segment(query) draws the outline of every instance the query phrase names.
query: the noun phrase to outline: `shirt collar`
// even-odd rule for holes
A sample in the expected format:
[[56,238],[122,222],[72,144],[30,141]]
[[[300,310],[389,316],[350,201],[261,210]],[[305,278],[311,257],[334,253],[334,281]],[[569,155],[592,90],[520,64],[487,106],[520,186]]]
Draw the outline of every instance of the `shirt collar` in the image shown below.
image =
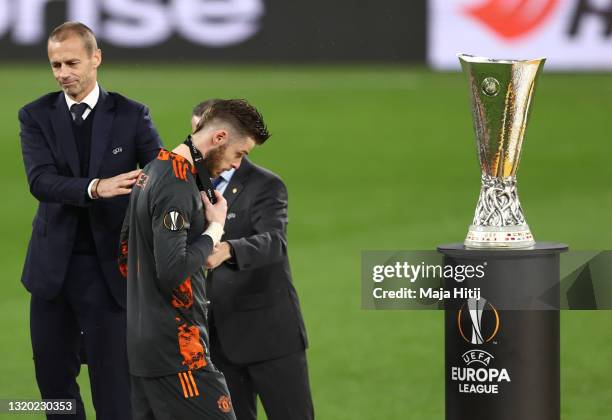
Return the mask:
[[[100,92],[99,86],[97,81],[94,88],[80,103],[86,103],[92,111],[97,103],[99,98]],[[64,93],[67,105],[69,110],[73,104],[79,103],[70,98],[66,93]]]
[[223,172],[219,175],[225,182],[229,183],[236,170],[232,168],[232,169]]

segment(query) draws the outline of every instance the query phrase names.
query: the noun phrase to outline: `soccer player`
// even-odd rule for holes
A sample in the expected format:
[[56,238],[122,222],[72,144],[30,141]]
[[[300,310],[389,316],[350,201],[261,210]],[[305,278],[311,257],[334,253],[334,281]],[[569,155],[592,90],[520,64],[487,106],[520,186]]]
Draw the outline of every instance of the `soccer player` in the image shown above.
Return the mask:
[[[194,166],[193,149],[182,143],[171,152],[162,149],[157,159],[146,166],[135,184],[121,236],[119,265],[128,282],[128,355],[132,385],[132,404],[134,419],[235,419],[224,376],[211,364],[208,340],[204,264],[223,234],[227,205],[221,194],[215,191],[217,203],[212,205],[205,194],[199,192],[197,177],[201,175]],[[212,179],[226,170],[239,167],[242,160],[256,145],[264,143],[269,135],[261,114],[245,100],[220,100],[206,112],[188,140],[205,158],[205,166]]]
[[[232,397],[233,406],[238,420],[257,420],[257,395],[269,420],[309,420],[315,418],[310,388],[306,355],[307,338],[297,293],[293,285],[287,249],[288,198],[286,186],[279,176],[245,158],[239,169],[223,172],[217,180],[216,187],[228,201],[228,214],[223,239],[207,260],[207,267],[211,269],[207,280],[209,301],[209,336],[213,363],[223,373]],[[203,113],[218,100],[213,99],[198,104],[193,110],[191,122],[194,130]]]

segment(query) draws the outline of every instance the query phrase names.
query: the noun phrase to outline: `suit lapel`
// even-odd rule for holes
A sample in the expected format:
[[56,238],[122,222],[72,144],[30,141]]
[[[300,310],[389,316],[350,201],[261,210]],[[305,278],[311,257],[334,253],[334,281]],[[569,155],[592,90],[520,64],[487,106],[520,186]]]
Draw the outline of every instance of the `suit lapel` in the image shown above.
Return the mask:
[[114,100],[105,90],[100,87],[100,95],[96,107],[97,109],[94,115],[92,134],[89,170],[88,177],[97,177],[104,154],[110,140],[110,132],[114,118]]
[[244,189],[244,184],[240,182],[235,182],[232,176],[232,179],[225,190],[223,194],[227,202],[228,210],[231,208],[236,199]]
[[74,176],[80,176],[80,166],[77,148],[72,126],[71,118],[63,92],[60,92],[51,112],[51,122],[56,138],[61,149]]
[[249,172],[251,171],[252,167],[251,163],[245,158],[242,163],[239,169],[235,172],[225,190],[223,195],[227,202],[228,210],[230,209],[238,197],[246,187],[246,180]]

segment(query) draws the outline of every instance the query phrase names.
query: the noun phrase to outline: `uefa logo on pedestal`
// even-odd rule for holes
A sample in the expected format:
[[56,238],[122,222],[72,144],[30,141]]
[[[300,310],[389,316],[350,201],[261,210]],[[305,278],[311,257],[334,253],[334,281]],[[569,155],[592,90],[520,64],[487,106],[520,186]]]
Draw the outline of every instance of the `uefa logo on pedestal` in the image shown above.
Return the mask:
[[457,324],[460,335],[467,343],[478,345],[491,342],[496,337],[499,332],[500,324],[500,318],[499,313],[495,307],[485,299],[469,299],[462,306],[458,312],[457,319]]
[[[457,385],[458,392],[462,394],[498,394],[502,391],[501,386],[511,382],[509,370],[505,367],[495,367],[495,357],[493,353],[479,348],[471,348],[459,356],[455,366],[450,365],[450,380]],[[500,331],[500,316],[496,308],[484,298],[479,299],[468,299],[460,308],[457,315],[457,325],[459,333],[465,342],[472,345],[483,345],[492,341]]]

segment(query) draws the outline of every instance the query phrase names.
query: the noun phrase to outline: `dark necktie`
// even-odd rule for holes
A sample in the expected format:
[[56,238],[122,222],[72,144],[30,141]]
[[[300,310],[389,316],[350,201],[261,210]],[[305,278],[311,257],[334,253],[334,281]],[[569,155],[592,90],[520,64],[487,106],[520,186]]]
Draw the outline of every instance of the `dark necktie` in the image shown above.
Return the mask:
[[73,104],[70,108],[70,110],[74,118],[74,121],[77,126],[80,126],[83,122],[83,116],[84,112],[90,107],[85,103],[79,103],[77,104]]
[[213,179],[212,181],[212,185],[214,189],[217,189],[218,185],[224,180],[223,177],[219,176],[219,177]]

